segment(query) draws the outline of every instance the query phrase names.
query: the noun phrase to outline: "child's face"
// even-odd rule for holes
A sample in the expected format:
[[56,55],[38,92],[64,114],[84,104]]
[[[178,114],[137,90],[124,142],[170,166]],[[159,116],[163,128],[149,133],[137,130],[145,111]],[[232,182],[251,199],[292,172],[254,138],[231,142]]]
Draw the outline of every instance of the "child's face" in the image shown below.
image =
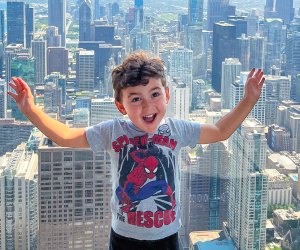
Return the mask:
[[168,88],[163,86],[160,78],[149,78],[149,83],[146,85],[140,85],[132,87],[128,87],[121,90],[121,96],[122,100],[121,103],[116,100],[116,104],[119,110],[123,115],[127,114],[129,118],[133,123],[134,125],[143,131],[149,133],[154,133],[164,116],[166,112],[166,108],[170,97]]

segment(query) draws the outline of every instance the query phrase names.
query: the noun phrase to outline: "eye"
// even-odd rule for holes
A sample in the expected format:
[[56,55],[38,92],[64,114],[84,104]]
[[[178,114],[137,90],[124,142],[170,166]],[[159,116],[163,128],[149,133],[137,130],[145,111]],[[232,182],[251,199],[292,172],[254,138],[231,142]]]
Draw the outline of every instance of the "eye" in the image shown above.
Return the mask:
[[139,97],[135,97],[133,98],[132,98],[131,102],[136,102],[140,101],[140,98]]
[[153,94],[152,92],[152,97],[157,97],[161,94],[158,92],[154,92]]
[[149,174],[150,172],[150,170],[146,168],[145,167],[145,172]]
[[153,172],[154,173],[156,173],[158,169],[159,168],[155,168]]

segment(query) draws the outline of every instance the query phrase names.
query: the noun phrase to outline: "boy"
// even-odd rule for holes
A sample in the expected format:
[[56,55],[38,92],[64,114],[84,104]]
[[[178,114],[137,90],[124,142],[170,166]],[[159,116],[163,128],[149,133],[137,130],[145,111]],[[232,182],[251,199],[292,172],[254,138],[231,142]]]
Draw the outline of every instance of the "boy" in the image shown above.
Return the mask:
[[206,144],[226,140],[238,127],[249,113],[259,98],[264,81],[263,71],[252,69],[247,80],[244,97],[234,109],[214,125],[200,124],[193,122],[168,118],[164,118],[170,97],[164,73],[163,62],[159,59],[142,52],[138,52],[128,56],[123,63],[113,70],[112,75],[113,86],[115,93],[115,103],[119,111],[129,117],[129,121],[120,119],[113,119],[88,128],[71,128],[49,117],[34,105],[34,99],[27,84],[21,78],[12,78],[13,82],[9,84],[17,93],[7,93],[14,98],[19,108],[29,119],[36,126],[47,136],[61,146],[86,148],[90,147],[95,151],[106,150],[110,153],[112,161],[112,186],[113,190],[112,205],[112,227],[110,243],[110,250],[168,249],[173,250],[179,249],[177,233],[180,227],[179,184],[179,169],[177,163],[180,148],[187,146],[194,147],[197,143]]

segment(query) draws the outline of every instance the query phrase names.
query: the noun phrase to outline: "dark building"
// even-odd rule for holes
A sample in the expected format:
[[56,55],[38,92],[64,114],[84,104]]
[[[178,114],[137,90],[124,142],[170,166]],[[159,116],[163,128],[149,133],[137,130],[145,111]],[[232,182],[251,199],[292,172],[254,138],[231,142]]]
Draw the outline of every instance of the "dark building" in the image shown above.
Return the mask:
[[58,27],[58,32],[60,36],[61,34],[61,46],[65,48],[66,42],[66,0],[48,0],[48,26],[54,26]]
[[134,7],[135,21],[135,25],[140,25],[140,27],[143,27],[144,19],[143,1],[144,0],[135,0],[134,3]]
[[50,74],[53,72],[58,72],[63,75],[68,76],[68,51],[66,48],[62,47],[49,47],[47,53],[47,73]]
[[207,30],[213,30],[213,27],[214,23],[221,21],[226,21],[228,16],[236,15],[235,14],[235,6],[233,6],[229,5],[229,0],[208,0],[207,5]]
[[236,41],[236,27],[235,25],[223,22],[219,22],[214,24],[213,33],[213,44],[212,67],[212,86],[214,90],[220,93],[221,91],[221,82],[222,62],[227,58],[231,58],[235,57],[236,51],[235,53],[236,45],[235,47]]
[[0,10],[0,39],[3,43],[4,41],[5,32],[4,34],[5,27],[4,10]]
[[295,9],[293,7],[293,0],[267,0],[266,3],[264,10],[264,17],[265,19],[270,18],[279,18],[283,20],[284,24],[288,24],[293,20],[294,16]]
[[191,26],[201,26],[203,21],[203,0],[189,0],[188,13],[188,24]]
[[27,48],[31,48],[31,41],[33,40],[34,34],[34,8],[30,7],[29,4],[26,4],[25,10],[26,18],[26,46]]
[[119,14],[120,12],[119,4],[116,2],[114,3],[113,3],[111,8],[112,8],[111,12],[113,17],[114,16],[115,16]]
[[7,44],[13,44],[11,43],[19,44],[23,44],[23,46],[26,46],[25,33],[26,35],[25,18],[25,5],[24,1],[19,2],[13,1],[8,1],[7,4]]
[[115,26],[105,25],[95,25],[94,29],[96,30],[94,32],[95,36],[94,40],[97,41],[104,41],[105,43],[112,44],[114,45],[115,43],[114,34],[115,36],[114,27]]
[[229,16],[228,19],[228,23],[230,23],[236,26],[236,37],[241,37],[242,33],[243,34],[247,35],[247,21],[245,16]]
[[79,8],[79,41],[90,41],[91,39],[91,31],[92,13],[92,8],[90,0],[83,0]]

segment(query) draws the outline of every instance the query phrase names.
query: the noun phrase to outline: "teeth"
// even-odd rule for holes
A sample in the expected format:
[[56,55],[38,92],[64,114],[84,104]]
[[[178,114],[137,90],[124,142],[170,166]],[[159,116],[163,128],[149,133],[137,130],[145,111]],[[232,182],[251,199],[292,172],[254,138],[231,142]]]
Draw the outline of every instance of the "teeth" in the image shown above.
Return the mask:
[[153,113],[152,115],[144,116],[146,118],[151,118],[155,115]]

